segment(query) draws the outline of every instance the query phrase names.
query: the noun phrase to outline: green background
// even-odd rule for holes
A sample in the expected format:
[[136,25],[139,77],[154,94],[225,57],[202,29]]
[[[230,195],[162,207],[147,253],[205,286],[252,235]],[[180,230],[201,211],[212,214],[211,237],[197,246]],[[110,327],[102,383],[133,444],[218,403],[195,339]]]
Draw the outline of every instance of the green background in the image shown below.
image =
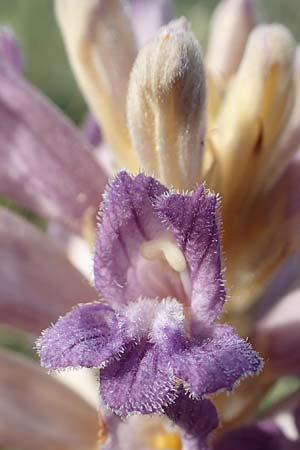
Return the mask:
[[[60,106],[63,110],[77,122],[81,119],[85,108],[84,103],[71,74],[53,13],[53,0],[0,0],[0,23],[10,25],[15,31],[21,43],[26,62],[26,76],[37,86],[41,89]],[[219,1],[215,0],[175,0],[174,4],[176,15],[186,15],[192,23],[193,29],[201,44],[205,48],[210,14]],[[269,22],[278,21],[288,25],[298,41],[300,36],[299,0],[257,0],[261,7],[264,20]]]

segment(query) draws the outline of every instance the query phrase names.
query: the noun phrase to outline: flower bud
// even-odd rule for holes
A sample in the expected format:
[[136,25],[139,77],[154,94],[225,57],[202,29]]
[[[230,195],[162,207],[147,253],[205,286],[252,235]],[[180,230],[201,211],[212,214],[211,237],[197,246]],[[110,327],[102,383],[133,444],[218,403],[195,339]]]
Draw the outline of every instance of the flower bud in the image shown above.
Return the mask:
[[204,70],[199,46],[185,19],[179,19],[162,28],[157,37],[148,43],[140,52],[134,65],[129,83],[128,104],[128,117],[129,129],[134,149],[137,153],[141,166],[148,174],[152,174],[165,184],[180,189],[192,189],[200,178],[200,174],[205,132],[206,88]]
[[226,82],[237,70],[244,51],[249,34],[257,22],[257,15],[256,0],[222,0],[215,11],[212,19],[206,60],[208,69],[210,73]]
[[223,180],[223,197],[225,206],[229,198],[234,199],[236,207],[240,208],[246,198],[250,201],[252,196],[256,191],[273,143],[291,111],[293,95],[293,77],[294,41],[288,30],[280,25],[265,25],[256,28],[251,34],[241,63],[238,72],[231,82],[215,123],[213,137],[213,144],[221,160]]
[[132,151],[126,125],[126,99],[129,75],[136,53],[136,44],[130,20],[126,8],[121,0],[76,0],[76,8],[73,0],[56,0],[56,14],[61,29],[72,68],[90,109],[101,124],[106,139],[115,152],[117,160],[120,166],[124,165],[133,170],[136,166],[136,161]]
[[298,45],[296,51],[294,69],[295,99],[293,108],[290,117],[284,130],[277,144],[270,154],[269,163],[267,168],[268,174],[264,181],[264,185],[266,190],[273,186],[283,173],[292,157],[295,153],[300,150],[300,119],[299,121],[300,113],[300,45]]

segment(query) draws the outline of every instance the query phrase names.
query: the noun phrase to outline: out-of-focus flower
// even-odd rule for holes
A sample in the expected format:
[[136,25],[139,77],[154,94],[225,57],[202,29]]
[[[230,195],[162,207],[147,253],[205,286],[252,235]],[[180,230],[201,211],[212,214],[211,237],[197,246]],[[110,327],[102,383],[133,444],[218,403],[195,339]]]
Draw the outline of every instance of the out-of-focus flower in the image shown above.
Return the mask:
[[298,450],[300,447],[300,441],[295,442],[288,439],[277,425],[271,421],[265,421],[260,423],[241,427],[224,434],[224,435],[214,448],[217,450],[241,450],[239,449],[248,450]]
[[257,420],[224,433],[216,439],[213,446],[214,450],[236,450],[240,449],[251,450],[300,450],[299,424],[298,420],[299,408],[299,395],[293,395],[280,402]]
[[8,28],[2,27],[0,34],[0,60],[5,60],[17,73],[22,73],[24,69],[24,63],[23,56],[18,44],[12,31]]
[[26,450],[38,450],[42,448],[48,450],[58,450],[64,448],[70,450],[83,450],[96,448],[96,437],[101,426],[101,418],[98,422],[96,410],[75,393],[56,380],[48,376],[37,364],[20,355],[1,349],[0,354],[1,369],[0,374],[0,442],[1,448],[10,448]]
[[[2,259],[0,271],[0,321],[37,335],[48,324],[79,302],[89,298],[96,298],[96,292],[70,262],[69,257],[79,266],[86,256],[77,251],[83,247],[83,240],[79,236],[89,237],[107,178],[102,166],[98,164],[92,148],[78,130],[46,99],[22,78],[23,64],[22,54],[13,34],[9,29],[2,29],[0,33],[0,123],[0,150],[1,170],[0,193],[50,221],[50,238],[17,215],[1,207],[0,232]],[[104,426],[98,421],[95,407],[88,405],[77,395],[39,370],[36,364],[27,364],[33,368],[25,373],[24,360],[15,355],[8,354],[1,362],[0,443],[1,448],[18,448],[26,450],[73,448],[84,449],[95,447],[99,428]],[[157,3],[151,2],[154,22],[147,17],[148,33],[153,33],[166,17],[168,0]],[[78,390],[86,395],[89,376],[86,376]],[[76,248],[72,245],[76,234]]]

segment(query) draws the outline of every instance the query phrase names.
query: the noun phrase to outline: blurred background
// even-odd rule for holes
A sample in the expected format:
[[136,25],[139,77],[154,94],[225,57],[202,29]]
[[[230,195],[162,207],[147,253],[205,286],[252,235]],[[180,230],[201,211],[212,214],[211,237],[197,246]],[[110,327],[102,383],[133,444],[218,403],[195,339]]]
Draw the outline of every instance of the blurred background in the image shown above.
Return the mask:
[[[26,66],[26,77],[49,97],[70,117],[77,123],[80,123],[86,111],[83,99],[77,88],[64,51],[60,34],[54,18],[53,5],[53,0],[0,0],[0,25],[8,25],[12,27],[16,34],[23,50]],[[201,45],[205,49],[208,34],[209,20],[218,0],[174,0],[174,8],[176,16],[184,15],[191,21],[193,30],[197,36]],[[267,22],[279,22],[289,27],[298,42],[300,38],[300,27],[299,0],[257,0],[261,5],[263,20]],[[21,335],[7,333],[0,326],[0,344],[23,353],[36,357],[32,349],[32,342]],[[272,403],[275,397],[283,394],[286,390],[292,390],[299,385],[299,379],[282,379],[272,391],[264,403],[264,408]],[[26,216],[43,228],[43,221],[26,211]],[[6,203],[6,199],[0,198],[0,204]],[[10,201],[7,206],[12,206]],[[18,211],[22,212],[18,206]]]
[[[57,26],[54,17],[52,0],[0,0],[0,24],[11,25],[18,37],[25,55],[26,67],[26,76],[56,103],[76,122],[80,122],[85,110],[85,105],[71,74]],[[175,16],[186,15],[192,23],[193,29],[201,44],[205,49],[210,16],[218,0],[174,0]],[[262,4],[263,20],[269,22],[279,22],[288,25],[298,42],[300,38],[299,15],[299,0],[256,0]]]

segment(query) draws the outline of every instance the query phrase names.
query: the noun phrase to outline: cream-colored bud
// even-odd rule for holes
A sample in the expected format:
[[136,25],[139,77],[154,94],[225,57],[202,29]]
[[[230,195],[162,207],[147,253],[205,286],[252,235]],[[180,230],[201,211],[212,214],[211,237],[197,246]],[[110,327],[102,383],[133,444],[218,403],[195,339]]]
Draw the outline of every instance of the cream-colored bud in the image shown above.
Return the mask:
[[236,207],[245,206],[245,200],[250,201],[257,187],[261,172],[272,148],[272,145],[277,137],[291,110],[293,102],[293,75],[294,41],[288,30],[280,25],[264,25],[256,28],[251,34],[241,63],[238,72],[232,80],[214,125],[214,130],[211,136],[214,148],[217,152],[221,163],[223,204],[225,207],[228,201],[236,202]]
[[126,124],[126,103],[129,75],[137,52],[135,39],[131,23],[125,3],[121,0],[56,0],[56,14],[63,36],[68,55],[75,76],[89,107],[93,112],[101,124],[105,137],[115,152],[117,162],[121,166],[125,166],[133,170],[138,166],[132,150]]
[[300,45],[298,45],[296,51],[294,69],[295,99],[293,108],[290,117],[282,134],[282,135],[276,145],[272,150],[269,159],[269,163],[267,167],[268,175],[264,180],[264,185],[266,190],[273,186],[275,182],[279,179],[289,163],[293,155],[300,150]]
[[131,74],[129,86],[127,115],[130,133],[133,145],[143,169],[149,174],[155,175],[159,180],[169,186],[173,186],[180,189],[189,189],[194,187],[200,178],[201,165],[205,134],[206,88],[204,70],[199,46],[186,20],[182,18],[173,22],[161,29],[156,38],[149,42],[139,53]]
[[216,9],[213,16],[210,29],[209,42],[206,59],[208,71],[212,76],[218,78],[225,83],[237,70],[245,48],[249,34],[257,23],[258,19],[256,0],[222,0]]

